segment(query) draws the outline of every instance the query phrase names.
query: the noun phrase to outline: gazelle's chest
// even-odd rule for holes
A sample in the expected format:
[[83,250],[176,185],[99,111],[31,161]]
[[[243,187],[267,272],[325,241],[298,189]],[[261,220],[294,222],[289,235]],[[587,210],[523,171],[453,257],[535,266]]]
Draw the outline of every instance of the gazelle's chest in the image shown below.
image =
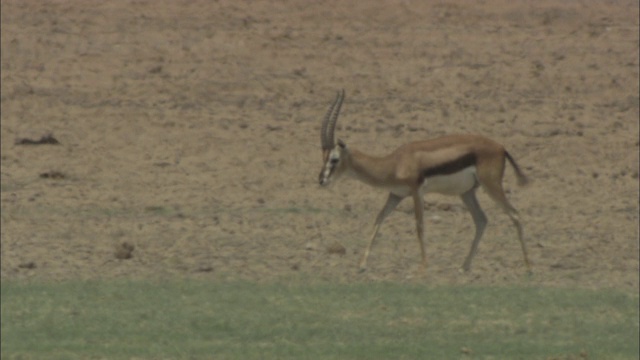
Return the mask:
[[[438,193],[446,195],[460,195],[470,190],[475,186],[477,181],[476,176],[476,166],[469,166],[457,172],[449,174],[427,177],[423,182],[421,188],[421,192],[426,193]],[[403,197],[409,196],[411,193],[411,188],[408,186],[392,186],[389,190],[396,195]]]

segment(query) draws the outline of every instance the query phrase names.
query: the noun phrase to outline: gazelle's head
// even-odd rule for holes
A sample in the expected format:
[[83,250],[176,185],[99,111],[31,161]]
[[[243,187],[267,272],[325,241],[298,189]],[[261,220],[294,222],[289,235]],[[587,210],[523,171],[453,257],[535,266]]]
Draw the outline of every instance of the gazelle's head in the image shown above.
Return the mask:
[[337,178],[344,173],[347,167],[347,158],[349,154],[346,145],[340,140],[335,144],[334,137],[335,126],[345,94],[343,89],[337,95],[335,99],[325,116],[322,124],[321,133],[321,140],[323,159],[324,164],[319,175],[319,181],[320,185],[325,186],[329,184],[331,180]]

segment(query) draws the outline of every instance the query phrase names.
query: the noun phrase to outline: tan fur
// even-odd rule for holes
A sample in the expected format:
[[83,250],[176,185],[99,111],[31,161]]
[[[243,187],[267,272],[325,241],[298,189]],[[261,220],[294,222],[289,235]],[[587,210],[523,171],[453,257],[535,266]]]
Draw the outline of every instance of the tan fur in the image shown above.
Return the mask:
[[[469,152],[477,154],[477,164],[478,172],[483,174],[487,182],[499,178],[501,182],[504,165],[504,147],[490,139],[477,135],[449,135],[433,139],[408,143],[398,148],[389,155],[378,157],[368,155],[355,149],[349,149],[347,154],[343,154],[344,170],[349,169],[354,173],[355,177],[373,186],[387,188],[397,186],[407,186],[414,190],[419,187],[418,181],[421,170],[443,163]],[[324,157],[326,162],[328,153]]]

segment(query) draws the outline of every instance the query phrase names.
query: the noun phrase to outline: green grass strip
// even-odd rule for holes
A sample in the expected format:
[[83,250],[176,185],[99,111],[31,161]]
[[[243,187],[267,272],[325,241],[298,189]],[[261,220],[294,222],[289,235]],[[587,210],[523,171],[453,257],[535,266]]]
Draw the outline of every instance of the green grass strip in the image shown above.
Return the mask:
[[436,287],[387,283],[330,284],[295,281],[291,284],[258,284],[246,282],[214,283],[193,280],[160,282],[112,280],[106,281],[47,283],[3,282],[1,305],[2,359],[74,359],[97,358],[122,359],[349,359],[574,359],[635,359],[639,358],[638,297],[614,291],[573,290],[549,288]]

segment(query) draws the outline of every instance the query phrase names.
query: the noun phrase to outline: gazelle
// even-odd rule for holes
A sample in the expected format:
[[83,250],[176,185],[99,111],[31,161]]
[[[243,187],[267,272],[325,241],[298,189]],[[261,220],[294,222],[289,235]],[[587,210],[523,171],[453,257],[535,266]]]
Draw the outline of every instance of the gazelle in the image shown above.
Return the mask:
[[475,233],[470,250],[461,269],[468,272],[487,223],[487,219],[476,198],[476,190],[481,185],[489,195],[508,215],[516,227],[526,266],[530,272],[530,265],[517,211],[508,201],[503,190],[502,183],[506,158],[514,169],[519,185],[525,185],[528,181],[514,160],[503,146],[485,137],[477,135],[450,135],[428,140],[412,142],[399,147],[389,155],[381,157],[372,156],[348,147],[341,139],[334,143],[334,133],[337,120],[345,95],[343,89],[336,97],[324,118],[321,130],[321,141],[324,165],[319,175],[320,186],[325,186],[342,175],[347,174],[370,185],[387,189],[389,194],[385,204],[376,217],[372,234],[359,265],[363,272],[366,268],[367,260],[373,244],[382,222],[397,206],[405,197],[413,198],[418,241],[422,259],[422,266],[426,267],[427,261],[424,243],[423,215],[424,207],[424,194],[431,192],[459,196],[470,212],[475,225]]

